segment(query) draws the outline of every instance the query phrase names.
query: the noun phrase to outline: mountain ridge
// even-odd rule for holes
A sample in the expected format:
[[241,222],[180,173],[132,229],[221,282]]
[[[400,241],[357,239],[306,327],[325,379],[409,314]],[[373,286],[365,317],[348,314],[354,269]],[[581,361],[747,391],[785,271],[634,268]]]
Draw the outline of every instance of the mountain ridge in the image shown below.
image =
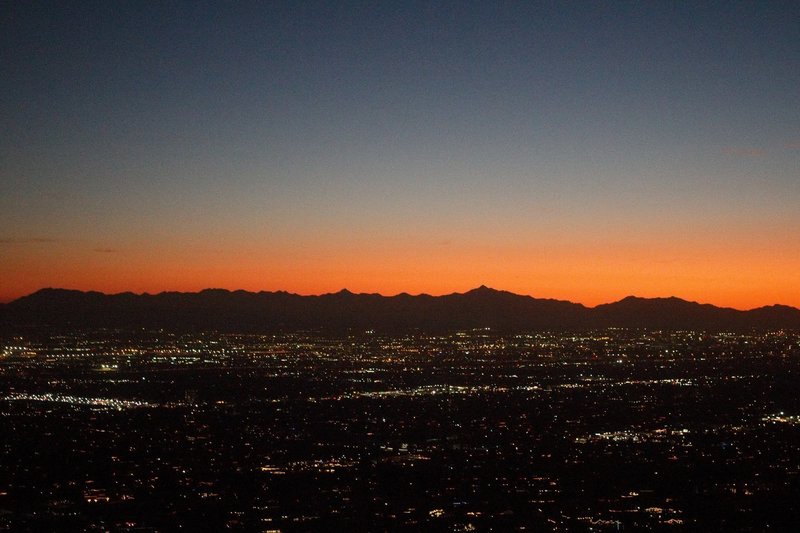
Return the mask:
[[334,331],[368,329],[391,332],[415,330],[440,331],[486,327],[502,331],[577,330],[612,327],[656,329],[740,330],[753,329],[800,329],[800,309],[778,304],[743,310],[698,303],[675,297],[651,298],[628,296],[618,301],[590,307],[564,300],[546,299],[481,286],[469,291],[438,296],[402,293],[391,296],[352,292],[346,289],[333,293],[306,296],[282,291],[247,291],[210,288],[195,292],[167,291],[153,294],[125,292],[113,294],[70,289],[44,288],[0,306],[0,322],[6,326],[109,327],[149,327],[263,332],[314,329]]

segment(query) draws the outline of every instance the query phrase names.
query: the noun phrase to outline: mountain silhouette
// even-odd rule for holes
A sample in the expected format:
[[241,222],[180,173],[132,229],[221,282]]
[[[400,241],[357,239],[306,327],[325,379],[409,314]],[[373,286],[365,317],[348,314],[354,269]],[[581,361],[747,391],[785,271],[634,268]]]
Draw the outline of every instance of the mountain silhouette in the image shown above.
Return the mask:
[[779,305],[744,311],[687,301],[677,298],[650,298],[628,297],[616,302],[590,308],[572,302],[531,297],[481,286],[467,292],[440,296],[399,294],[393,297],[376,294],[355,294],[345,289],[335,293],[311,296],[303,296],[286,292],[249,292],[241,290],[208,289],[194,293],[164,292],[157,294],[135,294],[130,292],[108,295],[102,293],[60,289],[44,289],[0,306],[0,322],[8,327],[29,326],[96,328],[162,328],[182,330],[208,330],[258,332],[313,330],[340,331],[373,329],[382,332],[399,332],[417,330],[436,332],[476,328],[489,328],[504,332],[548,330],[580,330],[609,327],[733,331],[753,329],[800,329],[800,309]]

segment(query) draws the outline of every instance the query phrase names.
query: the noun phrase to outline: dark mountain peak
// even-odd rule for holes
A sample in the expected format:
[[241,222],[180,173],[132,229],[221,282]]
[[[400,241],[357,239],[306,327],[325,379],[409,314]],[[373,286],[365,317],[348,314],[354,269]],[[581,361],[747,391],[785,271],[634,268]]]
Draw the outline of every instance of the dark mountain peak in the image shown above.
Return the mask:
[[784,305],[777,304],[758,308],[748,312],[752,316],[757,318],[761,324],[780,324],[782,328],[791,328],[793,323],[800,322],[800,309]]
[[43,288],[29,295],[20,298],[14,302],[24,301],[25,302],[37,302],[60,301],[88,298],[96,298],[106,297],[105,294],[95,291],[82,291],[73,289],[53,288]]
[[284,290],[280,290],[272,292],[265,291],[261,291],[257,294],[271,294],[285,296],[291,295],[294,294]]
[[[202,290],[197,294],[206,295],[227,295],[232,294],[230,290],[218,288],[207,288]],[[234,291],[238,294],[242,294],[246,293],[246,291]]]
[[628,307],[633,306],[642,306],[655,307],[659,306],[694,305],[698,306],[703,305],[696,302],[690,301],[673,296],[665,297],[649,297],[649,298],[630,295],[625,297],[619,301],[607,304],[602,304],[596,307],[620,306],[624,306]]
[[110,295],[66,289],[46,288],[4,305],[2,322],[11,325],[37,325],[75,327],[151,327],[185,329],[211,329],[231,331],[261,331],[323,329],[340,331],[375,329],[389,332],[416,330],[442,331],[486,327],[499,331],[568,330],[610,327],[658,329],[734,330],[753,329],[800,329],[800,309],[781,305],[767,306],[749,311],[741,311],[688,301],[676,297],[656,298],[626,297],[619,301],[590,308],[566,301],[536,298],[481,286],[466,292],[441,296],[400,294],[390,297],[373,294],[355,294],[346,289],[320,296],[303,296],[284,292],[255,292],[208,289],[195,293],[163,292],[155,295],[126,293]]
[[47,287],[37,290],[23,298],[29,298],[35,296],[51,294],[58,293],[77,292],[79,291],[73,291],[68,289],[60,288]]
[[85,292],[79,290],[60,288],[47,287],[34,292],[27,296],[22,297],[24,298],[41,297],[68,295],[88,294],[92,292]]
[[[644,300],[644,298],[632,295],[628,295],[617,302],[617,303],[628,302],[637,302],[643,300]],[[608,305],[610,304],[605,304]]]
[[478,287],[470,290],[463,294],[468,295],[491,295],[504,293],[506,291],[501,291],[488,287],[485,285],[481,285]]
[[794,312],[800,312],[797,308],[781,304],[774,304],[770,305],[764,306],[754,309],[754,311],[760,310],[769,311]]

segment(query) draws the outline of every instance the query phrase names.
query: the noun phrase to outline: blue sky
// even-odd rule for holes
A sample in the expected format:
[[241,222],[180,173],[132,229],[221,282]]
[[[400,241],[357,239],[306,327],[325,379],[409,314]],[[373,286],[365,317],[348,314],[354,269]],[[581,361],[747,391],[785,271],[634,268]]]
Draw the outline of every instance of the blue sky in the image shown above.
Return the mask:
[[[508,2],[396,3],[10,2],[2,6],[0,98],[0,241],[6,279],[15,280],[0,297],[12,297],[45,285],[64,284],[81,288],[157,290],[223,285],[316,292],[347,286],[364,290],[442,292],[487,283],[523,292],[597,302],[634,292],[668,293],[749,305],[780,298],[800,304],[797,279],[800,226],[800,106],[796,100],[800,83],[800,6],[792,2]],[[713,271],[744,273],[738,283],[763,285],[744,294],[704,278],[710,264]],[[596,269],[576,270],[572,283],[538,264],[550,253],[553,265],[594,264]],[[704,254],[712,258],[697,272],[668,270],[670,261],[688,265]],[[233,267],[207,273],[204,266],[211,251]],[[603,290],[580,292],[594,271]],[[119,266],[141,264],[139,278]],[[482,267],[464,272],[463,263],[471,258]],[[388,263],[409,265],[399,272]]]

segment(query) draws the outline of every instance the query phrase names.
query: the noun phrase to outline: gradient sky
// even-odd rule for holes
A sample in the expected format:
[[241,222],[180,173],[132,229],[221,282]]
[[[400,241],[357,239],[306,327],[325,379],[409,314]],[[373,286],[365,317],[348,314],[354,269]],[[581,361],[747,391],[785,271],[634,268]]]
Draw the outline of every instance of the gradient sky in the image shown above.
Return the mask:
[[356,292],[460,292],[482,284],[525,294],[596,304],[628,296],[675,296],[743,309],[779,302],[800,307],[800,4],[796,2],[404,2],[267,3],[263,2],[19,2],[0,3],[0,300],[5,301],[49,286],[106,291],[198,290],[206,287],[320,293],[347,287]]

